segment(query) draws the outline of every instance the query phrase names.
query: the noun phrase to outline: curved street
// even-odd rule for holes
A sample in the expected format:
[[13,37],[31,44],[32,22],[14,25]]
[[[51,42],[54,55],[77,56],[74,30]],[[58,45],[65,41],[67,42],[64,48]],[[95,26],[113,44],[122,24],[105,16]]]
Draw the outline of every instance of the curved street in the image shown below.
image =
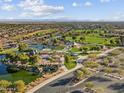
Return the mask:
[[[83,87],[84,83],[82,83],[74,87],[70,87],[69,84],[72,79],[73,75],[73,72],[71,72],[71,73],[56,80],[55,80],[52,82],[46,85],[35,92],[33,93],[71,93],[74,91],[79,90],[83,90]],[[124,93],[124,88],[123,90],[124,86],[124,79],[122,80],[116,80],[108,78],[103,75],[103,73],[99,73],[89,78],[87,81],[92,81],[95,85],[97,87],[103,87],[107,88],[107,93]],[[116,85],[118,88],[115,88]],[[77,93],[77,92],[73,92],[75,93]]]

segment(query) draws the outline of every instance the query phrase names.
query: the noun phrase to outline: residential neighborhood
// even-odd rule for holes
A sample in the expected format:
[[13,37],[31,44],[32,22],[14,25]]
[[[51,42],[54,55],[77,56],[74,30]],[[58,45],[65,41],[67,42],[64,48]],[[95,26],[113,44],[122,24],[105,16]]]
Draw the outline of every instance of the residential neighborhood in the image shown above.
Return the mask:
[[0,0],[0,93],[124,93],[124,0]]

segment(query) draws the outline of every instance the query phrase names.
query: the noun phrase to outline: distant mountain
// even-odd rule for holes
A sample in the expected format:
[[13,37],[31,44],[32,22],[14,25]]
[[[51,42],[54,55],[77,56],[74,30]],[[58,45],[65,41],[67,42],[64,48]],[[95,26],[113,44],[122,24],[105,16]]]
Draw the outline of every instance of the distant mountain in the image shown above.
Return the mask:
[[0,19],[0,23],[6,23],[11,24],[9,23],[14,24],[16,23],[17,24],[23,23],[21,24],[26,23],[48,23],[61,22],[83,22],[83,23],[87,22],[85,23],[89,22],[88,23],[90,22],[93,23],[91,22],[95,23],[93,22],[97,23],[101,22],[100,23],[102,22],[105,23],[103,22],[107,23],[111,23],[115,22],[120,23],[124,23],[123,21],[110,21],[100,20],[98,21],[86,20],[73,19],[67,18],[59,18],[57,19]]

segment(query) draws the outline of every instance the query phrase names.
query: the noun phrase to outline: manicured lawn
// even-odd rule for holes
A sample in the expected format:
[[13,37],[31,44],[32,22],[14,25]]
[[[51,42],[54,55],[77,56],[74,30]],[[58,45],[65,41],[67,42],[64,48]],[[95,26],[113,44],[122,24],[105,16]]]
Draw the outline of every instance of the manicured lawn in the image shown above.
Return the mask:
[[85,36],[85,40],[81,40],[79,39],[83,36],[76,36],[76,38],[77,39],[73,40],[72,37],[66,37],[66,40],[73,41],[76,41],[88,43],[92,43],[101,44],[105,42],[105,39],[101,37],[99,37],[99,36],[95,34],[94,36],[94,34],[90,34],[90,35]]
[[103,38],[101,38],[96,35],[89,35],[85,37],[85,42],[90,43],[103,44],[101,43],[105,42],[105,39]]
[[86,43],[95,44],[110,44],[110,40],[111,40],[115,41],[116,37],[108,38],[104,38],[99,35],[99,34],[89,34],[84,37],[86,39],[79,39],[83,37],[82,35],[76,36],[75,35],[75,39],[72,39],[72,36],[70,36],[66,37],[66,41],[67,40],[74,42]]
[[40,76],[35,75],[31,75],[33,74],[23,70],[15,73],[8,74],[10,73],[7,74],[1,75],[0,76],[0,80],[5,80],[12,81],[13,82],[18,80],[22,80],[27,84],[31,82]]
[[71,52],[79,52],[79,49],[75,47],[71,49]]
[[74,61],[70,62],[65,62],[64,65],[65,65],[67,69],[72,69],[76,67],[77,63]]
[[56,49],[54,50],[61,50],[65,48],[62,46],[58,46],[54,48]]

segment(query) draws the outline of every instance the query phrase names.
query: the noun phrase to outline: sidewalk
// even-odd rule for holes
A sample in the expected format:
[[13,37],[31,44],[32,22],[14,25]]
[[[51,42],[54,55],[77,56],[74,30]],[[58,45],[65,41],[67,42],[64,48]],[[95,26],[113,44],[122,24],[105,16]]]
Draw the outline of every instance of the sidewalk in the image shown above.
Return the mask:
[[116,47],[111,49],[110,49],[98,55],[98,57],[107,56],[108,54],[109,53],[113,51],[114,50],[121,48],[122,47]]

